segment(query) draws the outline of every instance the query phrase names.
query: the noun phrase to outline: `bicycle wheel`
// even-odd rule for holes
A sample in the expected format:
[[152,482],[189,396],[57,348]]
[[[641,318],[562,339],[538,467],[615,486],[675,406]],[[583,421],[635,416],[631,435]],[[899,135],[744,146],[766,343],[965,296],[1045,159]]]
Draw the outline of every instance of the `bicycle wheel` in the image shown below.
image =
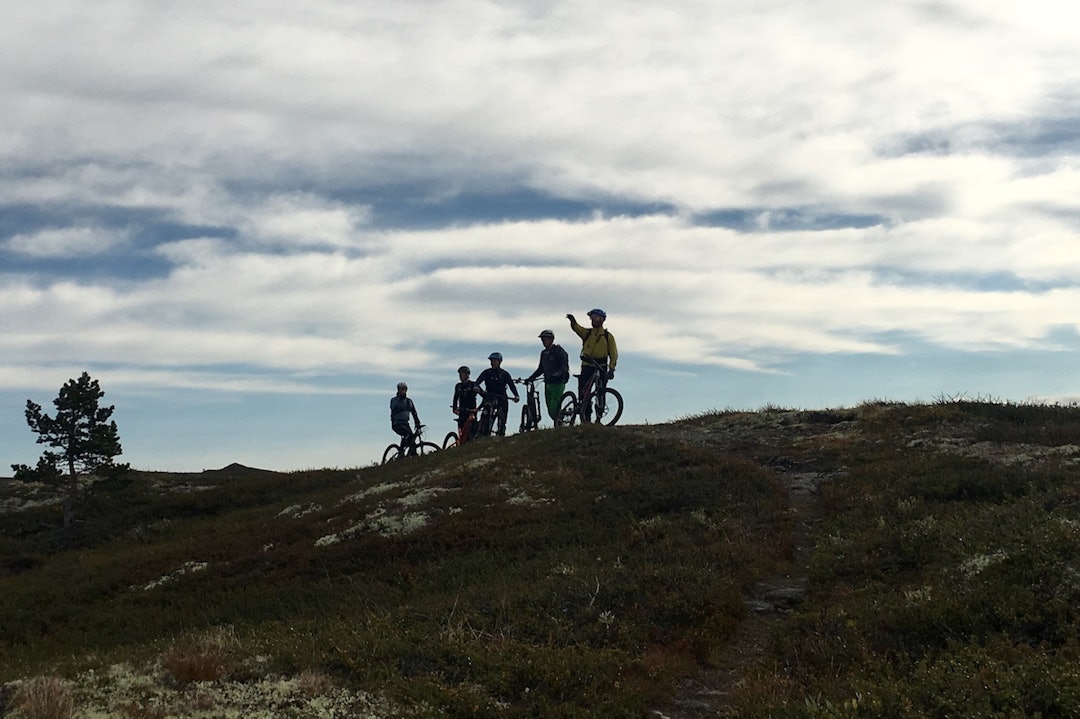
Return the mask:
[[459,443],[458,436],[458,432],[449,432],[445,437],[443,441],[443,448],[446,449],[457,446]]
[[395,444],[390,444],[384,451],[382,458],[382,464],[385,464],[391,461],[398,459],[400,450],[399,445]]
[[578,415],[577,400],[576,395],[570,391],[566,391],[560,399],[557,421],[558,426],[571,426],[575,424]]
[[493,424],[493,414],[489,408],[485,408],[481,413],[477,430],[477,437],[486,437],[491,436]]
[[539,395],[533,395],[532,400],[529,405],[531,420],[531,428],[535,430],[539,430],[543,416],[543,411],[540,400]]
[[519,427],[519,433],[523,433],[531,430],[535,427],[531,426],[530,417],[529,406],[527,405],[522,407],[521,412],[521,421]]
[[420,443],[417,450],[418,456],[428,455],[432,454],[440,450],[440,448],[436,443],[425,441]]
[[583,425],[593,423],[594,419],[594,412],[593,408],[595,399],[594,386],[591,382],[586,387],[576,405],[578,413],[578,419]]
[[594,421],[606,426],[612,426],[617,423],[623,411],[623,399],[620,393],[610,387],[606,387],[594,397]]

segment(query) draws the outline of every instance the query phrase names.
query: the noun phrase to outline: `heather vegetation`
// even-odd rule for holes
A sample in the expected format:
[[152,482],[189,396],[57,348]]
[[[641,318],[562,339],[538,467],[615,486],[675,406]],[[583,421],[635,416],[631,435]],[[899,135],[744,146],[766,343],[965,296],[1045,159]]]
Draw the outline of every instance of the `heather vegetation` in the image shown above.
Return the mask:
[[[846,410],[719,412],[657,426],[564,428],[481,442],[386,466],[279,474],[238,467],[191,475],[134,472],[98,482],[76,525],[61,527],[47,487],[0,481],[0,707],[34,717],[32,704],[73,716],[220,716],[243,707],[246,716],[650,716],[814,717],[1069,716],[1080,714],[1080,637],[1074,604],[1080,589],[1080,493],[1076,489],[1080,408],[943,400],[916,406],[877,402]],[[681,702],[688,678],[711,684],[709,707]],[[792,583],[787,604],[758,601],[780,577]],[[813,494],[793,502],[792,487],[809,476]]]
[[1080,715],[1080,616],[1077,609],[1080,598],[1080,408],[948,401],[925,407],[870,405],[861,408],[855,433],[821,452],[821,457],[843,471],[822,487],[822,516],[809,573],[807,599],[771,636],[766,661],[747,669],[734,701],[734,715],[749,717],[1059,717]]

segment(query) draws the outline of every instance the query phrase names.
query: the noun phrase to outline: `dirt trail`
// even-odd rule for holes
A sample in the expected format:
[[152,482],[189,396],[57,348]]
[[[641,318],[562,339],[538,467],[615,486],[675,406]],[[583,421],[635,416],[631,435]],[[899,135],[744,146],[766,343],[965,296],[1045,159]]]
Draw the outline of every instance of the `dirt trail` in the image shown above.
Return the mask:
[[779,571],[760,580],[746,599],[747,615],[732,643],[721,654],[716,667],[702,670],[696,678],[685,680],[669,707],[652,712],[657,719],[699,719],[722,716],[728,707],[732,690],[742,678],[743,671],[761,659],[771,635],[789,610],[803,601],[807,574],[807,564],[812,547],[813,526],[817,518],[817,488],[822,476],[815,472],[783,476],[789,487],[789,509],[794,517],[794,549],[792,559]]
[[[751,459],[771,469],[788,488],[788,509],[794,520],[793,552],[790,559],[776,572],[759,581],[746,598],[747,616],[734,639],[717,659],[715,667],[703,670],[695,677],[684,682],[669,705],[651,712],[656,719],[701,719],[728,715],[733,690],[743,678],[744,671],[762,659],[771,636],[791,609],[803,601],[810,557],[817,535],[816,529],[821,515],[819,489],[834,469],[819,466],[812,449],[816,439],[850,433],[854,427],[851,418],[843,414],[801,413],[791,412],[764,416],[769,425],[755,427],[750,433],[744,421],[737,423],[720,419],[707,426],[684,426],[675,433],[676,439]],[[665,436],[672,436],[672,426],[663,429]],[[651,428],[642,427],[642,433],[652,433]]]

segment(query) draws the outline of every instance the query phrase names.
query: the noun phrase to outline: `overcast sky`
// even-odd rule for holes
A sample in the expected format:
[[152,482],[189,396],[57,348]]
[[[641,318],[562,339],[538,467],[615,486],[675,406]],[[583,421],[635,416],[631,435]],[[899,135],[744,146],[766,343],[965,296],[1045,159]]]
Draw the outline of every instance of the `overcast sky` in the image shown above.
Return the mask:
[[627,398],[626,422],[660,422],[719,408],[852,406],[867,400],[926,401],[952,396],[1066,403],[1080,398],[1080,43],[1080,5],[1070,0],[808,0],[622,2],[330,1],[291,2],[8,2],[0,34],[0,465],[36,462],[41,450],[22,417],[27,398],[50,407],[62,383],[88,370],[115,406],[126,461],[141,469],[200,470],[236,462],[273,469],[365,466],[391,441],[387,404],[397,382],[405,379],[435,440],[451,428],[449,404],[458,364],[481,370],[495,349],[515,377],[535,369],[544,327],[577,355],[564,315],[602,306],[622,352],[615,385]]

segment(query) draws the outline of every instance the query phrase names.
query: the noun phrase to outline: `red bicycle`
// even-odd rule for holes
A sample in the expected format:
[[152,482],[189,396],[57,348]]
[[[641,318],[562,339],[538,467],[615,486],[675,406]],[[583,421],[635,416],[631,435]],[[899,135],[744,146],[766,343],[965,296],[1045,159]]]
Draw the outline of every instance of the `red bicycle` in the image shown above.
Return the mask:
[[451,431],[445,437],[443,443],[443,448],[448,449],[465,443],[476,438],[479,428],[479,421],[476,414],[481,411],[481,407],[477,407],[469,410],[466,420],[461,426],[458,431]]

